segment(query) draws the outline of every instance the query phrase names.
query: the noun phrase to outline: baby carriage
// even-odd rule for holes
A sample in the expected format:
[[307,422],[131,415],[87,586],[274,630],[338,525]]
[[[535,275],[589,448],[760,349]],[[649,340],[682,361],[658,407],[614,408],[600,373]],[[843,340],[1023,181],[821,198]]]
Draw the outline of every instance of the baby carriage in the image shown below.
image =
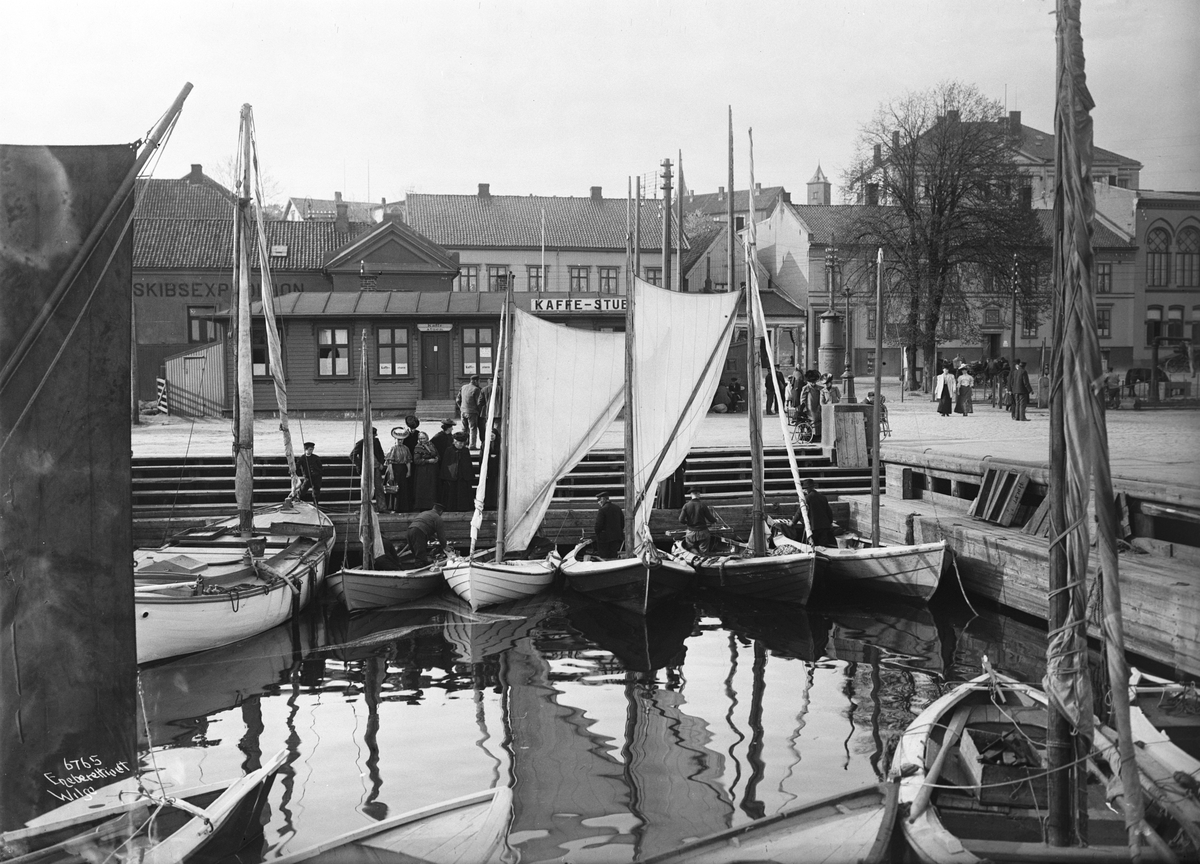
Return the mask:
[[810,444],[814,436],[814,426],[806,409],[790,405],[786,410],[788,428],[791,444]]

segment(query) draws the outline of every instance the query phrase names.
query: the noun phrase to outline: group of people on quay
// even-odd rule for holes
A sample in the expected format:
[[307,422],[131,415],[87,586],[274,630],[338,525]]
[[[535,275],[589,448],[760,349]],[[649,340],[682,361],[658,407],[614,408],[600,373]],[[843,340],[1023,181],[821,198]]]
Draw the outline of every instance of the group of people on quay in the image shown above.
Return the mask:
[[965,417],[973,413],[973,398],[978,374],[987,374],[990,381],[989,387],[993,395],[992,407],[1000,406],[1008,409],[1012,418],[1017,421],[1028,421],[1026,413],[1033,390],[1025,361],[1017,359],[1011,372],[1007,363],[998,364],[994,373],[981,370],[982,362],[972,366],[957,358],[943,362],[942,371],[934,381],[934,394],[939,415],[949,417],[953,412]]
[[[405,424],[392,429],[393,446],[386,452],[376,430],[372,428],[372,446],[375,470],[375,505],[382,512],[416,512],[429,510],[435,503],[452,512],[463,512],[473,510],[477,476],[471,453],[472,446],[465,430],[454,431],[458,421],[450,418],[442,420],[440,430],[431,437],[420,426],[419,418],[410,414],[405,419]],[[324,464],[315,451],[315,442],[305,442],[303,455],[297,458],[297,472],[301,481],[296,497],[312,500],[315,505],[320,506]],[[495,509],[498,492],[500,437],[498,430],[493,429],[488,457],[490,463],[485,495],[485,508]],[[362,470],[364,442],[360,439],[349,453],[356,477]],[[464,416],[464,428],[471,422]],[[473,422],[479,422],[477,413]]]

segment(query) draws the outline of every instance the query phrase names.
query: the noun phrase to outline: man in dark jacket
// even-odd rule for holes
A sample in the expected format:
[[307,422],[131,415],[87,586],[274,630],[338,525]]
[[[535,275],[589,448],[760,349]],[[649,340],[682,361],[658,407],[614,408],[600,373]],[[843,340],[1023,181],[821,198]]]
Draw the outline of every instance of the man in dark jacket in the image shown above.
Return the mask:
[[465,432],[455,432],[453,439],[453,446],[447,449],[440,462],[439,475],[439,486],[441,490],[441,501],[447,510],[454,512],[465,512],[473,509],[473,505],[476,477],[470,451],[466,448],[467,438]]
[[[801,485],[812,531],[812,537],[810,541],[813,545],[836,548],[838,544],[833,529],[833,519],[832,510],[826,497],[818,491],[814,480],[806,477],[801,481]],[[792,519],[792,525],[795,532],[792,536],[804,536],[803,514],[799,505]]]
[[440,431],[431,437],[430,442],[434,447],[438,454],[439,460],[443,457],[447,449],[451,446],[452,442],[453,429],[457,422],[452,419],[444,419],[441,423],[441,427]]
[[434,539],[444,549],[450,549],[447,541],[442,516],[444,508],[441,504],[434,504],[432,508],[417,515],[409,524],[407,534],[407,540],[409,549],[418,565],[424,565],[429,563],[429,555],[428,546],[430,539]]
[[[377,436],[377,430],[372,426],[374,462],[374,479],[373,486],[376,506],[383,510],[385,504],[383,488],[384,484],[384,471],[386,456],[381,443]],[[361,477],[363,458],[363,449],[364,443],[361,438],[355,445],[350,454],[355,476]]]
[[306,494],[310,494],[314,505],[318,507],[323,477],[323,464],[321,458],[315,454],[315,442],[304,442],[304,454],[296,460],[297,473],[302,479],[295,496],[302,499]]
[[599,503],[594,530],[594,546],[597,555],[603,558],[614,558],[619,554],[624,538],[624,515],[621,509],[611,502],[609,492],[601,492],[596,497]]
[[1025,415],[1032,389],[1030,380],[1026,368],[1025,360],[1017,360],[1013,381],[1013,393],[1014,397],[1012,415],[1016,421],[1027,421],[1028,419]]
[[711,542],[710,525],[718,521],[717,515],[709,505],[701,500],[697,490],[693,489],[689,491],[689,499],[682,508],[679,515],[679,522],[685,525],[684,547],[700,555],[706,555],[710,552]]

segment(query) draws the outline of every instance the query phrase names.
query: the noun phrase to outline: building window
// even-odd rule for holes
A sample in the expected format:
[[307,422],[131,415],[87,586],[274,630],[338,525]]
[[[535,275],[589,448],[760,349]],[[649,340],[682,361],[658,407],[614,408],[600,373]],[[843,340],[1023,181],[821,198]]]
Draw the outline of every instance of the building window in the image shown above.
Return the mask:
[[644,279],[651,284],[657,286],[661,284],[662,268],[646,267],[648,268],[644,268]]
[[1096,318],[1097,335],[1101,338],[1111,338],[1112,314],[1112,307],[1098,307],[1095,312]]
[[1193,349],[1200,344],[1200,306],[1194,306],[1192,310],[1192,324],[1191,339],[1193,343]]
[[527,265],[528,292],[541,292],[547,290],[542,265]]
[[873,375],[875,371],[875,365],[876,355],[874,350],[869,350],[866,355],[866,373],[869,375]]
[[251,364],[253,376],[269,376],[269,354],[265,327],[251,327]]
[[589,283],[589,267],[571,266],[569,269],[569,290],[572,292],[587,292],[590,290]]
[[1033,338],[1037,336],[1039,327],[1038,315],[1036,307],[1023,307],[1022,314],[1022,338]]
[[479,269],[478,265],[462,265],[459,269],[459,274],[456,278],[454,284],[454,291],[466,293],[477,293],[479,289]]
[[188,306],[187,311],[188,343],[207,343],[216,341],[217,337],[216,323],[212,320],[216,310],[216,306]]
[[618,268],[614,267],[598,267],[598,274],[599,292],[602,294],[617,294],[619,291]]
[[876,329],[877,325],[876,320],[876,308],[867,308],[867,338],[873,341],[876,337]]
[[1184,327],[1183,321],[1184,315],[1184,306],[1171,306],[1167,311],[1167,322],[1166,331],[1163,335],[1174,338],[1183,339]]
[[1170,261],[1170,237],[1167,231],[1161,228],[1157,228],[1150,231],[1147,236],[1147,286],[1152,287],[1163,287],[1168,286]]
[[349,328],[329,327],[327,328],[318,328],[318,376],[338,376],[350,377]]
[[1112,263],[1096,263],[1094,279],[1095,281],[1095,293],[1100,294],[1107,294],[1112,293]]
[[377,368],[379,376],[407,376],[409,372],[409,337],[407,328],[398,327],[394,328],[377,328]]
[[473,375],[490,375],[493,371],[493,331],[491,327],[464,327],[463,332],[463,374],[468,376]]
[[1160,306],[1151,306],[1147,308],[1146,317],[1146,344],[1149,346],[1153,344],[1154,339],[1162,335],[1163,319],[1163,308]]
[[989,327],[1001,327],[1001,315],[999,307],[991,307],[984,310],[984,326]]
[[1186,227],[1179,232],[1177,240],[1176,267],[1176,286],[1181,287],[1200,287],[1200,230],[1193,227]]
[[507,290],[508,272],[508,268],[504,265],[488,265],[488,291],[493,292],[503,293]]

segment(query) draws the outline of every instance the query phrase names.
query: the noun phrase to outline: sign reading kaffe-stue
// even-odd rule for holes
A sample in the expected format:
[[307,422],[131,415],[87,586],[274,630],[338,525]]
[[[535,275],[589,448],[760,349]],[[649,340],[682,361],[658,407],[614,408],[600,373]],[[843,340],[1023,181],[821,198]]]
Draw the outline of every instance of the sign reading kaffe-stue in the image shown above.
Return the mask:
[[591,298],[531,299],[531,312],[624,312],[627,307],[627,301],[625,297],[597,297]]

